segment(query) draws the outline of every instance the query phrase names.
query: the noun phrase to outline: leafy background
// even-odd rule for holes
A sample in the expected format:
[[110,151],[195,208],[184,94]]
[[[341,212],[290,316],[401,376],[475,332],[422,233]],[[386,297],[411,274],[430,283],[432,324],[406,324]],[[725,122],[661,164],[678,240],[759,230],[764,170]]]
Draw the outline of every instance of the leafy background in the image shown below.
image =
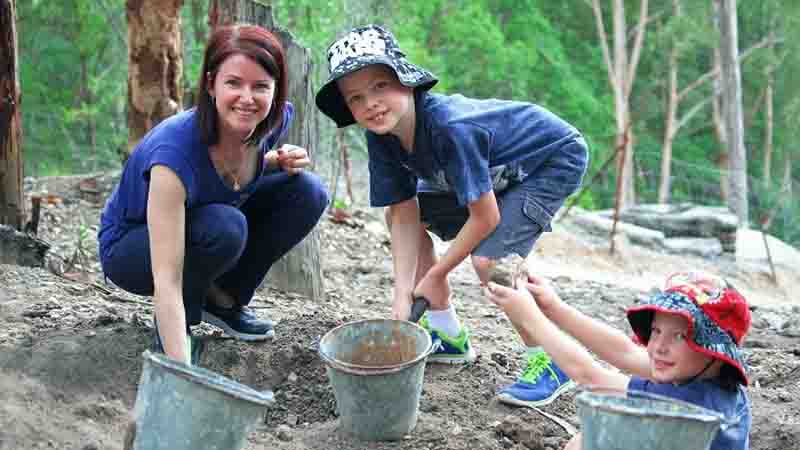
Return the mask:
[[[411,59],[439,75],[438,92],[532,101],[556,112],[582,130],[590,144],[592,156],[588,182],[613,152],[614,128],[613,102],[590,0],[385,0],[273,0],[277,22],[291,31],[313,54],[317,87],[325,77],[324,53],[328,43],[351,26],[369,22],[383,24],[393,30]],[[124,0],[18,0],[17,5],[23,121],[23,147],[25,175],[38,176],[85,173],[118,169],[127,140],[127,31]],[[773,32],[781,41],[772,49],[759,49],[741,65],[752,223],[756,224],[775,207],[778,211],[771,232],[796,246],[800,244],[800,228],[794,224],[800,213],[800,201],[781,192],[784,161],[793,159],[792,176],[798,186],[797,135],[800,128],[800,101],[795,74],[800,70],[800,3],[793,0],[738,1],[739,51],[743,51]],[[667,59],[672,45],[680,46],[680,85],[684,87],[711,69],[711,54],[719,37],[713,27],[711,0],[682,0],[684,16],[673,16],[672,0],[651,0],[645,45],[631,99],[636,155],[636,187],[640,202],[656,202],[667,95]],[[706,107],[679,132],[674,144],[672,201],[690,201],[711,205],[720,204],[719,179],[721,173],[714,163],[720,152],[711,120],[711,107]],[[207,29],[207,1],[185,0],[182,13],[185,107],[190,107],[193,87],[198,76]],[[767,83],[766,67],[775,66],[774,155],[769,187],[762,180],[765,119],[762,94]],[[614,172],[603,173],[579,201],[586,208],[607,208],[613,206]],[[333,126],[323,119],[322,144],[316,158],[332,166],[336,158]],[[347,129],[346,136],[354,160],[366,158],[359,130]],[[712,94],[710,83],[695,90],[682,104],[684,110]],[[639,1],[625,0],[629,28],[637,22]],[[610,2],[603,2],[606,28],[611,27]]]

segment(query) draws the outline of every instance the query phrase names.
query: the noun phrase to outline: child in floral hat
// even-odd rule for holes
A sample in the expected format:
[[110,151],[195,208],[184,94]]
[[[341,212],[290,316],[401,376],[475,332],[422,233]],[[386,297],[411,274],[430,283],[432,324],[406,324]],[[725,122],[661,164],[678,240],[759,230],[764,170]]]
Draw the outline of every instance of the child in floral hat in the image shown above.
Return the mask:
[[[730,425],[719,432],[711,444],[711,450],[743,450],[748,448],[751,423],[750,403],[745,388],[749,383],[740,347],[752,320],[745,298],[723,279],[704,272],[693,271],[674,274],[668,278],[663,291],[628,309],[627,317],[635,336],[635,342],[620,331],[587,316],[563,302],[544,278],[528,274],[527,281],[521,278],[515,289],[489,283],[487,290],[489,299],[503,309],[511,321],[537,338],[565,372],[579,384],[645,391],[689,402],[723,414]],[[595,361],[589,353],[565,334],[571,335],[597,356],[623,372],[607,368]],[[565,448],[572,450],[580,449],[580,437],[576,436]]]
[[[316,106],[342,128],[356,123],[366,130],[370,176],[370,203],[377,208],[387,206],[386,218],[391,234],[395,281],[392,317],[405,320],[409,318],[413,299],[424,298],[431,304],[421,323],[441,345],[430,358],[431,362],[464,363],[476,358],[466,328],[460,322],[450,298],[449,273],[468,256],[482,284],[486,283],[498,260],[513,254],[526,258],[541,233],[550,230],[550,221],[567,197],[579,188],[588,160],[587,145],[578,130],[554,114],[535,104],[492,99],[478,100],[458,95],[447,96],[428,92],[439,80],[430,72],[408,61],[391,32],[376,25],[355,28],[328,47],[329,78],[316,95]],[[546,367],[557,377],[543,377],[528,371],[512,391],[518,401],[534,405],[545,405],[573,384],[542,350],[538,343],[522,335],[529,350],[528,364]],[[436,257],[430,232],[452,243],[441,258]]]

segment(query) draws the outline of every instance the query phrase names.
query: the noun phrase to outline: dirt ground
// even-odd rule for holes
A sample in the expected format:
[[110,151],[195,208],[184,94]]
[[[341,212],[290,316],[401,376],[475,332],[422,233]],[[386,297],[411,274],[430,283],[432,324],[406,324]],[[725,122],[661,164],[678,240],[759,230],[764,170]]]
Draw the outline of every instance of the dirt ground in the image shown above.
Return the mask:
[[[522,361],[520,343],[505,317],[484,299],[470,267],[463,263],[451,278],[459,312],[471,330],[479,358],[474,364],[461,367],[427,365],[417,427],[403,441],[367,443],[348,438],[338,428],[336,403],[315,345],[330,328],[354,319],[389,316],[392,279],[388,237],[379,219],[380,211],[355,208],[352,217],[337,225],[326,216],[318,229],[322,236],[325,295],[321,302],[262,286],[253,303],[259,315],[277,320],[275,340],[264,343],[242,343],[223,337],[211,326],[200,327],[207,346],[200,365],[259,390],[272,390],[277,401],[248,439],[247,449],[341,450],[350,449],[560,449],[579,426],[573,391],[541,410],[508,407],[493,400],[498,388],[515,380]],[[46,270],[0,264],[0,426],[0,449],[120,449],[136,394],[141,368],[141,353],[149,346],[152,329],[152,306],[148,299],[130,295],[103,281],[96,259],[95,236],[100,206],[113,181],[113,175],[105,174],[93,178],[67,177],[25,181],[27,193],[47,194],[38,234],[53,245]],[[619,242],[615,255],[609,255],[608,244],[573,226],[567,217],[536,245],[532,267],[552,279],[564,299],[587,313],[628,331],[622,311],[657,286],[659,279],[672,270],[691,267],[710,268],[727,276],[753,303],[753,327],[744,345],[752,382],[749,392],[753,406],[752,450],[800,450],[800,303],[795,295],[800,289],[799,268],[778,267],[778,284],[771,282],[769,266],[762,262],[737,262],[728,256],[713,261],[662,254]]]

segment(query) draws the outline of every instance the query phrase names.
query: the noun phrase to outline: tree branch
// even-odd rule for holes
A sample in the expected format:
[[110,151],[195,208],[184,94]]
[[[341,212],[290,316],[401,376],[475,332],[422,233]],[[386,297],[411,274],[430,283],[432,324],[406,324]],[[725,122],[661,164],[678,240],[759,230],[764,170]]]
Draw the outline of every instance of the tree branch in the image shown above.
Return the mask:
[[[714,69],[702,75],[693,82],[686,86],[678,95],[678,100],[680,101],[693,90],[705,82],[719,74],[719,69]],[[750,47],[739,55],[739,62],[741,63],[754,53],[754,51],[760,49],[769,44],[772,40],[769,36]],[[783,42],[783,38],[778,38],[774,40],[774,43]]]
[[648,0],[641,0],[639,23],[631,58],[629,62],[625,88],[626,89],[625,96],[626,100],[628,99],[636,76],[636,72],[640,57],[646,29],[646,23],[648,19]]
[[614,80],[616,79],[608,45],[607,36],[602,16],[602,11],[599,4],[599,0],[592,0],[592,6],[596,21],[597,30],[605,63],[608,71],[608,79],[612,89],[617,90],[617,86]]
[[700,101],[691,108],[680,118],[676,124],[675,129],[675,134],[677,134],[677,131],[689,122],[689,120],[705,107],[706,105],[710,103],[714,96],[708,96],[708,97]]

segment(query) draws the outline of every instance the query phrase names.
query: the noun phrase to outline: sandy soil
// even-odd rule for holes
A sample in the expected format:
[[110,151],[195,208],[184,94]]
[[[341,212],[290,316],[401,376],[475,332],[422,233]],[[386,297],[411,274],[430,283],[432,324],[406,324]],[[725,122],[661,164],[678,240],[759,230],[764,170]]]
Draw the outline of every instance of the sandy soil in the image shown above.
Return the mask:
[[[392,281],[388,238],[375,210],[355,210],[354,217],[339,225],[326,218],[321,225],[326,296],[318,302],[263,286],[253,303],[258,314],[276,320],[277,337],[268,343],[248,344],[226,338],[210,325],[201,328],[207,346],[201,365],[254,388],[274,391],[276,403],[248,439],[246,449],[410,449],[560,449],[579,425],[573,391],[540,411],[507,407],[492,399],[498,388],[513,381],[520,368],[522,347],[505,317],[485,301],[470,268],[462,265],[451,276],[459,311],[470,328],[480,358],[466,367],[427,366],[417,428],[403,440],[395,442],[362,443],[339,431],[335,399],[316,348],[319,338],[333,326],[355,319],[388,316]],[[53,194],[42,216],[39,235],[54,245],[47,269],[0,265],[0,428],[0,449],[121,449],[136,394],[141,368],[141,353],[148,347],[152,330],[152,306],[147,298],[132,296],[104,283],[98,273],[94,236],[100,205],[114,178],[104,174],[87,181],[78,177],[26,180],[27,191]],[[800,289],[799,269],[778,265],[778,284],[772,281],[769,266],[758,260],[738,261],[729,256],[712,261],[661,254],[622,243],[610,256],[607,243],[573,226],[567,218],[537,245],[531,267],[552,279],[564,299],[584,311],[627,331],[623,310],[656,286],[668,271],[693,267],[714,269],[730,279],[753,303],[753,328],[744,346],[751,371],[753,414],[751,449],[800,449],[800,304],[794,294]]]

